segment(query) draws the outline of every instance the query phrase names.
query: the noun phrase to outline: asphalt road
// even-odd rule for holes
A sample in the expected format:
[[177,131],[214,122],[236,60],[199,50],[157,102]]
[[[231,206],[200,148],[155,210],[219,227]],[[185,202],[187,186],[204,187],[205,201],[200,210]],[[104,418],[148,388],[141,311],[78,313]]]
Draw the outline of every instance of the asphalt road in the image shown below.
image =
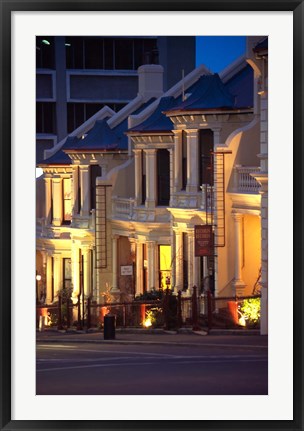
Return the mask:
[[194,395],[266,395],[268,391],[268,371],[267,346],[248,338],[238,337],[229,340],[205,337],[202,343],[196,345],[108,344],[86,343],[60,341],[51,343],[40,341],[37,345],[37,356],[36,391],[37,395]]

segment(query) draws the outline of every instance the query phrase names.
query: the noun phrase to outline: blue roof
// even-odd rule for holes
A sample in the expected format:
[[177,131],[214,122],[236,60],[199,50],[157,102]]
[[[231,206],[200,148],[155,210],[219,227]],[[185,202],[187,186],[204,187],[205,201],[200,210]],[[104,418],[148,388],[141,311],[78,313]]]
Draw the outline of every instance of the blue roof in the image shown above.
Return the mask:
[[74,146],[79,139],[76,137],[72,137],[68,136],[63,146],[55,154],[39,163],[38,166],[51,165],[58,165],[56,164],[63,165],[69,165],[71,164],[71,160],[69,156],[64,152],[64,150]]
[[178,100],[171,96],[172,97],[162,97],[159,102],[158,106],[154,112],[144,121],[140,124],[128,130],[131,132],[142,132],[140,133],[149,132],[160,132],[171,131],[173,127],[172,121],[162,113],[174,107],[178,102]]
[[248,63],[242,70],[225,83],[225,87],[235,98],[235,108],[244,108],[253,106],[253,87],[254,73],[252,68]]
[[85,138],[80,140],[67,148],[64,150],[71,151],[75,151],[82,150],[80,151],[91,150],[98,151],[104,150],[117,149],[119,146],[120,137],[114,132],[112,130],[109,126],[106,119],[101,120],[97,120],[94,125]]
[[187,99],[177,106],[170,110],[172,111],[202,110],[205,109],[235,109],[235,98],[229,92],[222,82],[218,74],[213,75],[205,75],[200,77],[198,83],[193,92]]

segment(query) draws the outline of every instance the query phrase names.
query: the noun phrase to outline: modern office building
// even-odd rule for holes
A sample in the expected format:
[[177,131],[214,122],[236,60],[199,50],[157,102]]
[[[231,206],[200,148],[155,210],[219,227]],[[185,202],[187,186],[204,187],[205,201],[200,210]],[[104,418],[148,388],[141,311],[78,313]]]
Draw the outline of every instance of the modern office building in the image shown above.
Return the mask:
[[190,36],[162,37],[147,36],[141,37],[82,37],[38,36],[36,40],[36,139],[37,159],[39,163],[44,157],[44,150],[51,148],[91,117],[105,105],[117,112],[136,97],[138,88],[138,68],[144,64],[161,64],[164,69],[164,89],[166,90],[172,86],[195,67],[195,37]]

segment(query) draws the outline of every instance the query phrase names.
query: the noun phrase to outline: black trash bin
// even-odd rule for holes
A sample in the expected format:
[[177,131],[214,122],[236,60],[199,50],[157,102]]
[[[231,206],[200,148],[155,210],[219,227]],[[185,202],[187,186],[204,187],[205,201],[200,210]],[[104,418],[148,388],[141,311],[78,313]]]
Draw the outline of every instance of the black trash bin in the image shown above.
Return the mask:
[[104,316],[104,339],[106,340],[111,339],[115,339],[115,316],[113,315],[109,315],[109,314]]

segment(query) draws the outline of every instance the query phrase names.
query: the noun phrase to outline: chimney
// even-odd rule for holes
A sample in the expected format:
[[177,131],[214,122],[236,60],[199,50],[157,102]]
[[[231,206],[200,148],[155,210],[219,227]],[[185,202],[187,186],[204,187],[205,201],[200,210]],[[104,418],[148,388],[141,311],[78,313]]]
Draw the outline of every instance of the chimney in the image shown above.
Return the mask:
[[162,96],[163,92],[163,68],[161,65],[151,64],[143,65],[138,68],[138,95],[143,96],[144,101],[148,101],[152,97],[158,97]]

